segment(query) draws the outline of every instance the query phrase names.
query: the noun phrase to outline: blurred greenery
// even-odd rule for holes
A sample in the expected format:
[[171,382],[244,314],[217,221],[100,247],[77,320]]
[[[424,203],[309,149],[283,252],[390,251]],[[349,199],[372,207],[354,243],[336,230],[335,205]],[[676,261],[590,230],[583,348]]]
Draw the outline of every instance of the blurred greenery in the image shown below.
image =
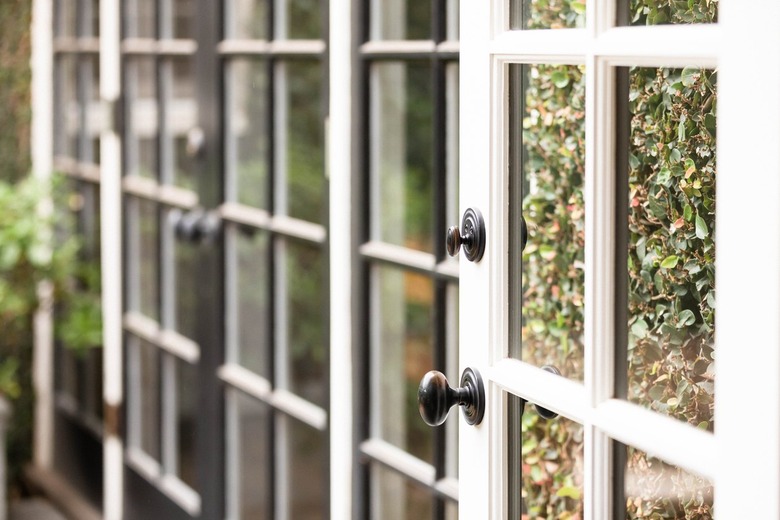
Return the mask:
[[[22,465],[31,459],[33,393],[31,375],[33,341],[32,324],[34,315],[40,304],[38,290],[40,283],[46,280],[51,284],[56,310],[55,337],[79,354],[102,343],[99,289],[99,264],[82,258],[83,241],[77,240],[71,226],[74,220],[68,204],[78,200],[60,177],[45,181],[28,176],[14,183],[0,181],[0,329],[4,330],[0,343],[0,392],[14,400],[14,418],[8,434],[8,454],[12,487],[17,485]],[[54,211],[48,211],[42,202],[50,193],[55,195]]]

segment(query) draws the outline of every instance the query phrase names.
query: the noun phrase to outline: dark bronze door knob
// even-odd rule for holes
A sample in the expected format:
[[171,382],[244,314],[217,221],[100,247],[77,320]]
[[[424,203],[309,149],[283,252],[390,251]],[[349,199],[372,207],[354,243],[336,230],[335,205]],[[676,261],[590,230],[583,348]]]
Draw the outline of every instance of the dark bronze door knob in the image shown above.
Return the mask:
[[460,405],[467,423],[471,425],[479,424],[484,416],[485,404],[484,386],[481,377],[477,371],[467,367],[462,375],[459,388],[451,388],[446,377],[441,372],[433,371],[427,372],[421,381],[418,391],[418,400],[420,413],[424,421],[431,426],[438,426],[444,423],[452,406],[456,404]]
[[479,210],[472,208],[468,208],[464,213],[460,228],[456,226],[452,226],[447,230],[446,243],[447,251],[450,256],[455,256],[462,247],[466,256],[469,261],[478,262],[484,254],[486,242],[486,233],[484,220]]

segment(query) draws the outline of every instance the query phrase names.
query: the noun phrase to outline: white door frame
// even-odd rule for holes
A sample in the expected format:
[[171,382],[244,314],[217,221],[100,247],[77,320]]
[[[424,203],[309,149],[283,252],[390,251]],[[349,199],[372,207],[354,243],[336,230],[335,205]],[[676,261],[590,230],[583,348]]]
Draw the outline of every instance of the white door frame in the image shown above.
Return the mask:
[[[585,432],[585,518],[612,518],[610,439],[621,441],[710,479],[715,485],[716,512],[720,518],[778,517],[780,477],[780,319],[780,205],[774,200],[780,193],[780,105],[780,34],[775,27],[780,8],[771,1],[721,1],[718,25],[614,28],[615,0],[587,2],[587,28],[549,31],[508,31],[508,2],[464,0],[461,5],[461,144],[461,208],[478,207],[485,216],[488,238],[486,255],[480,264],[461,262],[461,370],[468,366],[482,371],[489,402],[483,424],[474,428],[460,421],[461,518],[506,518],[506,448],[503,391],[511,392],[583,424]],[[615,65],[681,66],[693,64],[719,68],[717,278],[718,293],[716,433],[711,434],[614,398],[614,275],[615,183],[612,76]],[[585,382],[582,386],[507,357],[508,245],[506,114],[506,66],[509,62],[586,64],[586,197]],[[760,109],[750,108],[746,101],[748,83],[750,99],[761,100]],[[748,80],[761,70],[761,86]],[[744,215],[761,225],[747,226]],[[748,444],[753,456],[744,456]],[[745,304],[760,301],[760,308]]]

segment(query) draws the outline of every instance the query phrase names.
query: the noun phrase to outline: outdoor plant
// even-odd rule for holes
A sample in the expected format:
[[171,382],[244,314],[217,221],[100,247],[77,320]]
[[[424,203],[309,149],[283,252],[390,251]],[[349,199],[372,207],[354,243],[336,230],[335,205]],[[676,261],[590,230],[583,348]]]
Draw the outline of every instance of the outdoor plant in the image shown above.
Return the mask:
[[[628,313],[627,358],[628,372],[627,399],[705,430],[713,431],[715,279],[714,272],[717,70],[658,67],[620,69],[628,77],[628,109],[628,165],[629,188],[623,201],[628,209]],[[584,267],[584,122],[584,69],[573,66],[529,65],[524,67],[523,170],[525,177],[523,214],[533,235],[523,255],[523,358],[532,363],[557,365],[569,379],[582,379]],[[528,408],[523,417],[523,490],[528,519],[581,519],[582,428],[570,421],[544,421]],[[626,449],[626,470],[633,482],[625,488],[627,518],[670,519],[712,519],[712,487],[707,481],[630,447]],[[716,22],[717,0],[632,0],[629,7],[630,23],[637,24]],[[585,2],[534,0],[525,11],[524,26],[530,28],[573,26],[579,23],[573,16]]]
[[[58,310],[55,329],[57,338],[78,352],[100,345],[102,336],[100,316],[99,285],[94,264],[79,261],[80,246],[68,224],[72,219],[70,211],[66,209],[70,194],[61,178],[54,179],[53,184],[29,176],[15,183],[0,182],[0,329],[4,331],[0,341],[0,393],[13,400],[14,418],[8,433],[8,458],[11,480],[18,477],[22,465],[30,460],[33,398],[31,371],[33,342],[32,327],[33,317],[41,302],[39,291],[42,281],[48,283]],[[54,204],[55,212],[43,202],[49,193],[62,194],[62,204]]]

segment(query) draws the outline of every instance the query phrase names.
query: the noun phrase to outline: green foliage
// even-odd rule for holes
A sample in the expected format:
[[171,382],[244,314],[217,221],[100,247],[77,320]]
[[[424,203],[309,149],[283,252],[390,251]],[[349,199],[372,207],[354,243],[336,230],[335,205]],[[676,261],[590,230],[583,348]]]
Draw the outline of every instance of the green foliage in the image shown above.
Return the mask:
[[[99,292],[97,269],[94,264],[79,262],[79,243],[67,229],[68,215],[47,210],[44,200],[49,193],[67,193],[60,180],[53,186],[29,176],[16,183],[0,182],[0,329],[4,331],[0,343],[0,393],[14,399],[14,418],[8,437],[9,464],[12,481],[20,475],[21,466],[31,458],[33,393],[31,372],[32,358],[32,318],[40,304],[38,288],[45,279],[50,284],[54,300],[62,311],[58,316],[55,330],[58,338],[79,351],[101,344]],[[67,238],[57,241],[56,247],[52,247],[60,231],[64,231]]]
[[717,8],[718,0],[631,0],[630,12],[631,16],[631,23],[635,25],[647,25],[691,23],[712,23],[717,22]]
[[[628,295],[628,396],[633,402],[707,430],[713,430],[715,279],[715,146],[717,95],[717,71],[694,68],[632,68],[628,70],[630,123],[629,148],[629,189],[625,201],[629,208]],[[527,184],[524,188],[523,212],[532,236],[523,255],[523,358],[532,364],[556,364],[568,378],[581,379],[583,370],[584,220],[584,70],[571,66],[528,65],[524,67],[523,166]],[[581,518],[581,444],[582,428],[571,422],[542,421],[530,410],[523,416],[523,488],[530,518]],[[712,517],[712,488],[706,481],[628,447],[628,472],[639,486],[626,490],[628,518],[676,519]],[[717,21],[717,1],[633,0],[630,7],[634,23],[680,23]],[[572,0],[557,2],[554,10],[539,8],[554,3],[537,0],[526,9],[528,28],[567,26],[567,15],[579,8]]]

